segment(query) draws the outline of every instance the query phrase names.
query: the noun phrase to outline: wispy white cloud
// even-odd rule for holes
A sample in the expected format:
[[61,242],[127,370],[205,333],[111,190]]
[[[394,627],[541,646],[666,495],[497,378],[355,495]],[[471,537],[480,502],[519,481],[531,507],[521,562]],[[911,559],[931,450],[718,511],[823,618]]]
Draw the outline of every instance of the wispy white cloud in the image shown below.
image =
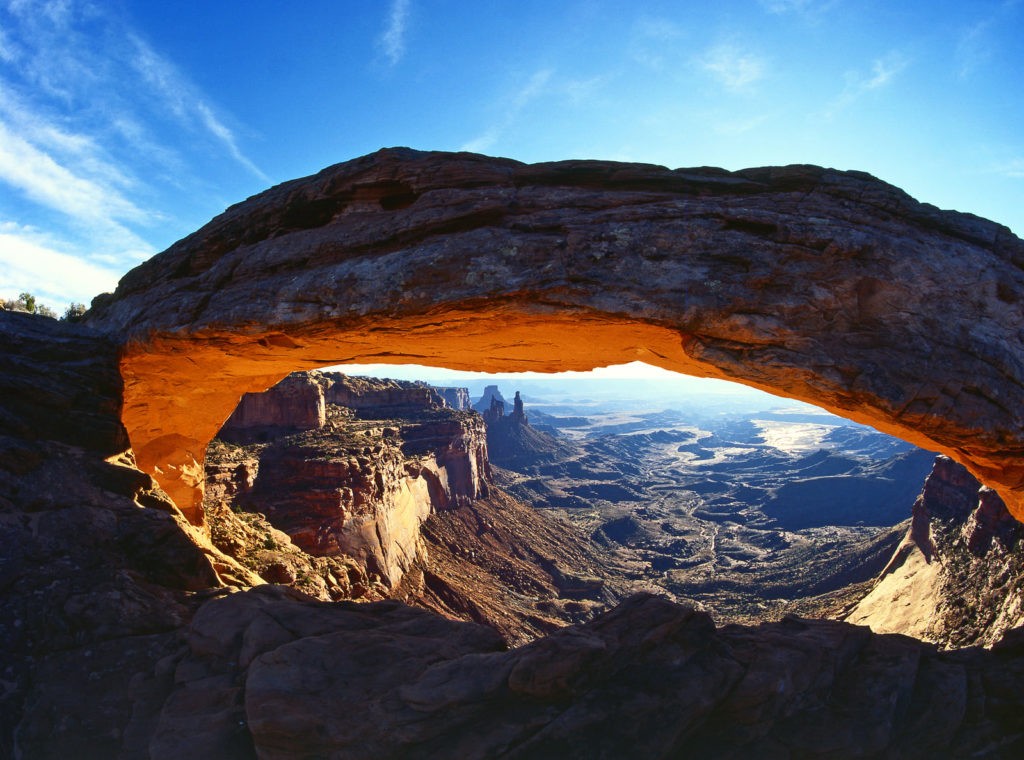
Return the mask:
[[234,133],[219,120],[208,105],[204,102],[199,101],[193,105],[202,123],[210,133],[220,140],[227,149],[230,155],[240,164],[263,181],[269,181],[269,177],[256,166],[248,157],[243,154],[238,145]]
[[632,59],[645,67],[658,71],[664,70],[668,65],[668,61],[676,56],[678,42],[684,35],[684,29],[675,22],[662,17],[643,15],[633,23],[629,37],[629,52]]
[[496,145],[530,102],[534,100],[544,92],[553,74],[552,69],[540,69],[532,74],[528,81],[501,101],[500,105],[501,115],[493,124],[480,135],[462,145],[459,150],[473,152],[484,152]]
[[80,255],[60,250],[36,230],[8,221],[0,223],[0,282],[2,286],[1,297],[14,299],[21,292],[31,292],[43,303],[60,312],[71,302],[87,303],[97,294],[114,290],[120,275],[121,269],[84,260]]
[[698,60],[699,67],[708,73],[723,86],[730,90],[737,91],[744,90],[764,77],[767,70],[767,62],[761,57],[742,49],[734,43],[722,43],[709,48]]
[[837,4],[837,0],[760,0],[760,4],[767,12],[778,15],[790,14],[800,16],[805,19],[814,20],[832,8]]
[[0,61],[7,63],[12,63],[21,55],[17,45],[10,40],[2,27],[0,27]]
[[953,51],[953,60],[958,78],[968,79],[1002,53],[1001,48],[1000,29],[1017,29],[1021,25],[1019,12],[1024,4],[1019,0],[1003,0],[989,7],[986,15],[961,30]]
[[1024,179],[1024,158],[1013,158],[998,165],[994,168],[994,172],[1005,177],[1016,179]]
[[117,243],[128,248],[149,248],[141,239],[121,222],[146,223],[150,216],[113,187],[96,178],[79,175],[59,163],[50,155],[11,131],[0,120],[0,179],[20,190],[31,200],[65,216],[106,243]]
[[830,118],[868,93],[887,87],[893,80],[909,66],[911,60],[899,51],[893,51],[882,57],[872,61],[870,72],[865,73],[856,71],[846,72],[846,85],[838,97],[830,103],[825,112],[825,117]]
[[[163,243],[193,226],[173,219],[167,210],[181,204],[168,198],[192,197],[211,192],[197,177],[209,174],[211,165],[224,176],[251,175],[267,182],[267,177],[246,155],[228,117],[173,64],[100,3],[89,0],[10,0],[0,4],[0,190],[0,219],[32,219],[48,229],[47,239],[27,227],[4,227],[0,289],[19,281],[20,288],[41,294],[64,284],[71,299],[84,300],[114,283],[115,275],[156,252],[153,237]],[[51,265],[62,270],[46,275]],[[38,277],[36,287],[25,279]],[[48,300],[60,301],[51,291]],[[62,272],[76,273],[65,279]]]
[[972,25],[961,33],[953,56],[957,66],[957,74],[959,78],[964,79],[969,78],[975,71],[983,66],[992,56],[992,42],[990,38],[990,34],[993,23],[993,19],[987,19]]
[[409,0],[392,0],[387,19],[387,24],[379,39],[378,43],[391,66],[395,66],[402,58],[405,52],[406,36],[409,14]]
[[132,35],[131,42],[136,52],[132,63],[143,79],[161,96],[166,107],[181,121],[198,124],[221,143],[231,157],[253,174],[265,182],[269,179],[240,149],[234,133],[217,116],[212,109],[191,84],[180,74],[172,63],[158,54],[139,37]]

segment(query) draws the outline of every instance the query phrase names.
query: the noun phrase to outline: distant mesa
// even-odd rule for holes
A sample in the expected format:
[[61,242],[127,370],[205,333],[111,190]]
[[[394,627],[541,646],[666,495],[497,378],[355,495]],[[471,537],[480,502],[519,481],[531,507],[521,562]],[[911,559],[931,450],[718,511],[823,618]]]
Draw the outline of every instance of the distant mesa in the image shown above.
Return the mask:
[[494,401],[499,401],[503,408],[507,403],[498,386],[493,384],[486,386],[479,400],[473,405],[473,409],[483,414],[491,410]]

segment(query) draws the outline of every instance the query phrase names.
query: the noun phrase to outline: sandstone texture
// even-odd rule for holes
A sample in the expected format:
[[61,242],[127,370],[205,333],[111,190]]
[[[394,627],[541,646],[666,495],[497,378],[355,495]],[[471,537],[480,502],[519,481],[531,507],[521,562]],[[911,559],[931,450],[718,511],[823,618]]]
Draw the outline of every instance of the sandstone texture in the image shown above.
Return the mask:
[[940,455],[914,506],[911,524],[904,539],[870,591],[845,618],[852,623],[870,625],[874,631],[902,633],[950,647],[978,645],[991,646],[1011,630],[1024,625],[1024,527],[1012,517],[996,492],[981,485],[964,467]]
[[143,755],[149,725],[143,715],[133,724],[133,705],[147,699],[157,663],[182,647],[182,631],[197,606],[226,582],[248,586],[259,578],[214,548],[203,534],[190,525],[149,475],[136,469],[119,416],[122,387],[117,368],[117,346],[101,335],[80,327],[30,315],[0,311],[0,564],[0,757],[57,757],[102,758]]
[[321,429],[326,423],[326,404],[322,386],[315,377],[299,373],[290,375],[275,386],[272,393],[246,393],[235,410],[221,428],[220,437],[226,440],[237,441],[264,439],[274,434]]
[[[205,503],[208,509],[228,500],[234,509],[261,514],[305,553],[317,556],[353,557],[370,576],[393,588],[413,563],[421,546],[420,527],[429,515],[487,495],[489,467],[483,421],[475,414],[451,410],[440,395],[424,384],[348,377],[340,373],[296,373],[262,394],[247,394],[218,436],[234,443],[256,440],[266,445],[239,448],[219,443],[210,473],[217,484]],[[293,425],[285,415],[294,408],[299,416]],[[306,415],[307,410],[316,410],[318,416]]]
[[345,362],[414,362],[477,370],[568,370],[636,360],[695,375],[727,378],[814,403],[956,459],[1002,495],[1012,513],[1024,517],[1024,308],[1024,244],[1005,227],[965,214],[939,211],[868,175],[803,165],[728,172],[582,160],[532,165],[481,156],[388,149],[270,189],[234,207],[122,278],[115,294],[96,299],[86,322],[124,342],[125,423],[142,470],[152,473],[190,519],[201,521],[202,452],[244,392],[265,389],[292,371]]
[[[794,618],[754,628],[731,626],[717,630],[706,614],[648,595],[636,596],[589,624],[567,628],[526,646],[509,651],[491,629],[445,619],[393,602],[323,604],[281,587],[267,586],[210,600],[195,616],[150,745],[151,757],[372,758],[718,758],[741,757],[843,758],[1016,757],[1024,748],[1024,662],[1018,645],[944,653],[905,636],[872,634],[866,627]],[[215,715],[197,705],[217,705]]]

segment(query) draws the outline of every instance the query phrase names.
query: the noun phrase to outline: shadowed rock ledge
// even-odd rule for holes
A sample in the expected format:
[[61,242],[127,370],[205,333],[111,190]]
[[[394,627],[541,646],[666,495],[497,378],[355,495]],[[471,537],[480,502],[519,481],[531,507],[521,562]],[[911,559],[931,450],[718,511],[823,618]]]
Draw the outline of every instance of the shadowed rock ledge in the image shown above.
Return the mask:
[[198,231],[124,276],[115,294],[96,299],[87,322],[125,342],[121,365],[125,386],[124,421],[142,469],[152,473],[190,519],[201,521],[202,453],[243,392],[266,389],[290,372],[343,362],[416,362],[479,370],[566,370],[637,360],[696,375],[728,378],[812,403],[957,459],[1000,494],[1019,518],[1024,484],[1024,244],[1005,227],[968,215],[937,210],[868,175],[803,165],[728,172],[582,160],[532,165],[482,156],[388,149],[276,187],[231,208]]

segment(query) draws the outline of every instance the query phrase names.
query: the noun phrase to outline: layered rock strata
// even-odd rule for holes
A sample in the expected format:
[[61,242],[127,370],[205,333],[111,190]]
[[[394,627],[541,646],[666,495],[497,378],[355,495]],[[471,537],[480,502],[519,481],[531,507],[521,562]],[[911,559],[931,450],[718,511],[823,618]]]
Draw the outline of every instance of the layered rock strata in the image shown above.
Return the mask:
[[1003,496],[1011,512],[1023,517],[1024,469],[1024,243],[999,224],[925,205],[869,175],[801,165],[727,172],[583,160],[531,165],[482,156],[389,149],[277,186],[236,206],[126,275],[114,295],[96,299],[86,321],[123,342],[124,420],[142,468],[152,473],[191,519],[201,520],[202,452],[244,392],[265,389],[292,371],[335,363],[412,362],[486,371],[582,369],[637,360],[689,374],[727,378],[812,403],[957,459]]
[[911,524],[904,539],[870,591],[845,618],[850,622],[869,625],[876,631],[902,633],[947,646],[992,645],[1010,630],[1024,625],[1024,527],[1012,517],[995,491],[981,485],[964,467],[940,455],[914,506]]
[[[352,557],[371,575],[393,588],[412,564],[421,548],[420,527],[430,514],[464,504],[489,493],[485,430],[478,416],[448,409],[441,396],[423,384],[349,377],[335,373],[297,373],[262,394],[248,394],[219,435],[231,441],[250,437],[258,429],[267,445],[241,450],[225,447],[211,464],[215,487],[207,500],[207,509],[227,501],[236,509],[262,514],[303,551],[314,556]],[[313,422],[306,418],[291,427],[277,415],[291,407],[320,409],[320,423],[301,433],[283,434]],[[299,394],[316,402],[295,404]],[[267,442],[268,430],[284,431]],[[241,429],[235,420],[240,416],[248,423]]]
[[318,430],[326,424],[326,406],[322,384],[316,376],[304,373],[293,373],[275,386],[272,393],[246,393],[218,433],[222,439],[234,441],[265,440],[272,436],[305,430]]
[[122,385],[117,366],[118,347],[105,337],[79,326],[32,315],[0,311],[0,568],[0,757],[143,757],[152,725],[145,720],[132,725],[133,703],[146,699],[156,663],[180,650],[184,628],[196,608],[226,583],[250,586],[260,578],[213,547],[202,533],[194,528],[148,474],[137,469],[120,419]]
[[[263,394],[259,407],[270,411],[269,424],[238,430],[229,423],[220,435],[250,437],[254,430],[279,432],[273,440],[238,445],[215,439],[207,454],[206,513],[214,543],[271,582],[287,585],[324,600],[397,598],[451,616],[490,625],[509,642],[522,643],[571,622],[585,620],[620,597],[601,577],[606,569],[585,537],[567,524],[525,506],[489,485],[490,469],[479,415],[438,407],[436,397],[422,394],[423,385],[316,372],[296,374]],[[288,435],[277,415],[299,388],[327,388],[350,408],[327,403],[326,422],[320,430]]]

